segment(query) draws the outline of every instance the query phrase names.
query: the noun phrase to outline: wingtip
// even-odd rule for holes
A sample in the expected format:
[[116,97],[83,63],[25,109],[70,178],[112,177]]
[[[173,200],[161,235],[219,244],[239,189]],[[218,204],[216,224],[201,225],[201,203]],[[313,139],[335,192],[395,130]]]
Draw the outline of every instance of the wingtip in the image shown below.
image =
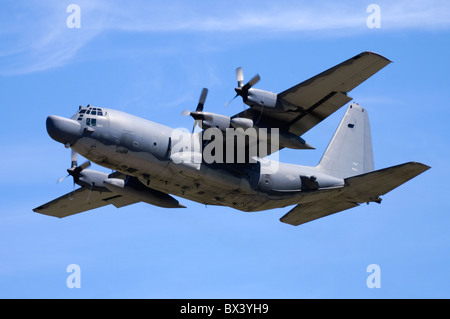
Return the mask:
[[427,171],[427,170],[431,169],[431,166],[418,162],[412,161],[413,162],[409,162],[409,164],[417,166],[422,168],[423,172]]
[[375,55],[385,60],[389,63],[393,63],[393,61],[387,58],[381,54],[377,53],[378,52],[369,51],[365,51],[360,54],[361,55]]
[[312,146],[308,143],[305,143],[305,145],[306,149],[315,150],[316,148]]

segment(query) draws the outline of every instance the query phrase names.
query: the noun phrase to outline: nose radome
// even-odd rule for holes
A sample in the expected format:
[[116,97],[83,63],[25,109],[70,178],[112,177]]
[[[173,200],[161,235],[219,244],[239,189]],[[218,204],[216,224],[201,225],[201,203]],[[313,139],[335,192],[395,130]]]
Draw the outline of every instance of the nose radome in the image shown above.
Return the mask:
[[56,141],[60,142],[60,143],[73,145],[76,141],[80,135],[81,127],[80,123],[74,120],[69,119],[53,115],[47,117],[46,124],[47,131],[50,137]]

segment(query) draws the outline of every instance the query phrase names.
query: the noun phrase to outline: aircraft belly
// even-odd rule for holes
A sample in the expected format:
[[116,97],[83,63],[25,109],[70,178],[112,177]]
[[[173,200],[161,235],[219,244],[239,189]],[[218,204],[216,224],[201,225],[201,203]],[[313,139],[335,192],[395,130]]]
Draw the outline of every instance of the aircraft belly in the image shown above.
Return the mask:
[[122,172],[137,177],[143,184],[151,188],[170,194],[208,205],[228,206],[243,211],[257,211],[268,199],[267,195],[258,192],[252,189],[247,179],[243,177],[237,177],[225,171],[211,169],[207,167],[203,167],[199,170],[189,170],[179,166],[171,162],[166,166],[162,165],[150,165],[147,161],[145,166],[132,173]]
[[314,192],[287,193],[281,194],[269,194],[252,187],[250,180],[245,174],[240,176],[223,169],[214,169],[202,164],[198,170],[193,166],[176,164],[171,161],[159,160],[150,153],[129,149],[122,151],[116,146],[97,141],[94,148],[90,138],[85,137],[73,146],[76,151],[95,163],[112,169],[127,175],[136,177],[146,186],[156,190],[208,205],[228,206],[243,211],[258,211],[287,206],[316,199],[319,194]]
[[153,189],[207,205],[213,205],[226,206],[247,212],[267,210],[315,200],[319,197],[324,196],[321,192],[312,192],[290,193],[275,195],[257,191],[250,184],[249,180],[244,176],[236,176],[224,170],[213,169],[202,165],[200,170],[190,167],[181,166],[170,161],[161,161],[148,152],[138,152],[129,150],[125,152],[117,152],[115,145],[107,145],[97,142],[94,148],[89,147],[91,142],[89,138],[85,138],[74,146],[74,149],[91,161],[124,174],[136,177],[145,185]]
[[121,168],[117,171],[139,178],[142,183],[151,188],[203,204],[210,205],[228,206],[239,210],[248,212],[265,210],[287,206],[319,199],[327,195],[320,192],[304,192],[293,194],[293,193],[277,195],[260,192],[253,189],[247,179],[243,177],[239,178],[225,171],[211,169],[207,167],[203,167],[199,170],[190,171],[182,168],[171,162],[166,165],[161,162],[158,163],[149,161],[145,158],[138,158],[133,155],[133,159],[128,158],[127,164],[134,169],[130,170]]
[[200,183],[194,181],[193,185],[185,179],[174,179],[174,181],[178,181],[179,183],[164,185],[156,183],[150,183],[150,187],[190,200],[207,205],[227,206],[244,211],[257,211],[258,209],[267,199],[256,192],[250,193],[244,193],[237,190],[230,190],[230,189],[217,184],[204,181]]

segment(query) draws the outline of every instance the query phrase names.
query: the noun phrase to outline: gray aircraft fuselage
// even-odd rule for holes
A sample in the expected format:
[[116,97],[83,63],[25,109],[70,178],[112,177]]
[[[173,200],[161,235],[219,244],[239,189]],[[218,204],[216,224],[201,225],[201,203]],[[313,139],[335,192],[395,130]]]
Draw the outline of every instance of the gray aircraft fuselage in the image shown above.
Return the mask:
[[[276,165],[276,172],[269,171],[261,162],[241,164],[210,164],[202,163],[198,169],[182,163],[175,164],[170,158],[171,148],[179,141],[173,140],[174,129],[166,126],[113,109],[97,108],[94,116],[94,107],[89,107],[90,113],[86,115],[88,108],[81,108],[70,120],[57,116],[49,116],[47,120],[47,129],[50,136],[98,165],[138,178],[143,185],[161,192],[178,196],[204,204],[227,206],[244,211],[257,211],[287,206],[310,200],[318,200],[317,196],[324,196],[322,193],[312,196],[307,182],[313,177],[314,189],[342,187],[344,183],[343,179],[324,174],[316,168],[271,161],[272,165]],[[102,174],[97,184],[101,183]],[[196,132],[193,137],[202,133]],[[101,115],[97,114],[101,109]]]

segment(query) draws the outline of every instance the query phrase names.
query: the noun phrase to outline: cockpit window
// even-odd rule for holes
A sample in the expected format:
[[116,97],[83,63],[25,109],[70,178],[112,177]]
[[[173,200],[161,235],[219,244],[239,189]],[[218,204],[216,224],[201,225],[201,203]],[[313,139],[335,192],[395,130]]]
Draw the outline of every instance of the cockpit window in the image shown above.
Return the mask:
[[83,118],[83,114],[87,111],[85,109],[81,109],[79,112],[78,121],[81,121]]
[[[107,111],[103,112],[104,111],[100,108],[99,108],[88,106],[88,108],[84,108],[79,110],[78,115],[78,121],[80,121],[83,119],[83,115],[98,116],[105,116]],[[96,120],[93,118],[88,120],[86,117],[86,124],[88,125],[95,126],[96,124]]]
[[96,119],[94,118],[86,118],[86,125],[89,126],[96,126]]
[[[100,108],[90,107],[86,110],[83,110],[85,114],[90,115],[88,114],[93,115],[97,115],[102,116],[107,113],[103,113],[102,109]],[[80,112],[81,114],[81,111]]]

